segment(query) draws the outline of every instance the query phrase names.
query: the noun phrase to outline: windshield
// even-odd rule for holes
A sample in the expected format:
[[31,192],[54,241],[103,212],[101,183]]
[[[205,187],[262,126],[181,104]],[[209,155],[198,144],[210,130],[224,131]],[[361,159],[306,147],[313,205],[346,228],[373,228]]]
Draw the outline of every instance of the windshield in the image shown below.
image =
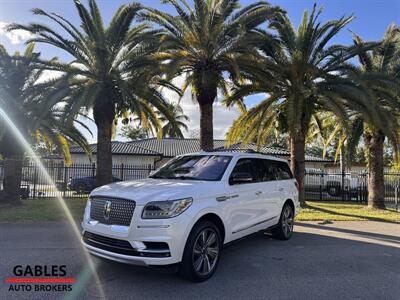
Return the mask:
[[191,156],[182,156],[174,159],[151,175],[150,178],[171,179],[215,181],[219,181],[222,177],[231,160],[231,156],[215,155],[195,155]]

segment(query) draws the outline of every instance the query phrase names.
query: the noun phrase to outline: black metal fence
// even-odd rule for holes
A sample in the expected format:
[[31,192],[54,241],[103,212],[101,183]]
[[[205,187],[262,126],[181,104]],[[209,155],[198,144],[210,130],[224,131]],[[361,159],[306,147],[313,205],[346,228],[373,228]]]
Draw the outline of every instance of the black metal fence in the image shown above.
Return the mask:
[[[306,199],[310,200],[327,201],[352,201],[366,203],[368,198],[368,173],[364,171],[360,172],[346,172],[346,173],[331,171],[307,171],[305,177],[305,183]],[[385,200],[386,204],[397,207],[400,206],[400,173],[386,171],[384,185],[385,193]]]
[[[44,165],[54,184],[50,184],[46,178],[45,174],[34,162],[25,162],[23,168],[22,174],[21,195],[24,198],[35,198],[60,196],[67,197],[85,197],[95,186],[96,164],[74,164],[67,167],[63,162],[45,161]],[[363,203],[367,203],[368,193],[368,173],[364,172],[358,172],[344,173],[331,171],[307,170],[305,177],[306,200],[329,201],[354,201]],[[152,165],[135,165],[115,164],[112,169],[113,181],[122,181],[146,178],[154,168]],[[400,172],[385,172],[385,200],[387,204],[400,207]],[[1,190],[4,178],[3,167],[0,161],[0,188]]]
[[[21,194],[21,198],[38,198],[62,196],[63,197],[86,197],[89,192],[95,187],[96,164],[74,164],[67,166],[61,162],[51,162],[44,162],[44,165],[54,184],[50,184],[44,172],[34,162],[24,162],[22,173]],[[152,165],[135,165],[115,164],[112,169],[113,181],[124,181],[144,178],[148,176],[154,169]],[[4,169],[0,162],[0,190],[2,188],[4,177]]]

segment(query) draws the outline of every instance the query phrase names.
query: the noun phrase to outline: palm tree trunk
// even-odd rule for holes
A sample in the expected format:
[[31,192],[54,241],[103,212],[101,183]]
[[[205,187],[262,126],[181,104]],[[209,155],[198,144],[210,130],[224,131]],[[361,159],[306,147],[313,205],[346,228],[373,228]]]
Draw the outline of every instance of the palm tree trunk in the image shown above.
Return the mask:
[[367,133],[364,135],[364,139],[367,150],[368,156],[368,169],[369,173],[368,182],[368,207],[378,209],[385,209],[385,201],[384,197],[385,193],[384,182],[384,167],[383,156],[384,142],[385,136],[380,132],[374,132],[372,133]]
[[305,134],[291,134],[290,139],[290,149],[291,155],[290,159],[291,169],[295,178],[297,181],[299,189],[299,201],[302,207],[306,206],[305,205],[305,191],[304,186],[305,164]]
[[19,204],[20,202],[20,191],[22,175],[23,157],[22,155],[18,156],[8,157],[4,159],[4,169],[3,190],[0,197],[2,203]]
[[[3,173],[4,171],[3,180],[3,189],[0,194],[0,201],[13,204],[20,204],[20,192],[22,173],[22,167],[24,156],[24,151],[21,146],[20,142],[17,138],[15,134],[9,130],[6,130],[5,134],[4,134],[0,143],[0,154],[4,157],[3,166]],[[22,130],[26,127],[20,122],[24,119],[13,116],[15,119],[20,121],[18,125],[19,129]]]
[[199,100],[200,114],[200,148],[205,151],[210,151],[214,149],[213,132],[213,101],[208,101],[200,102]]
[[23,156],[18,157],[16,156],[14,157],[9,157],[4,160],[4,170],[3,189],[2,202],[9,202],[13,204],[18,204],[20,201],[21,184],[22,174],[22,168]]
[[94,119],[97,126],[97,152],[96,167],[97,165],[96,174],[96,186],[104,185],[112,182],[112,151],[111,147],[112,129],[112,124],[114,120],[115,113],[115,109],[113,104],[107,103],[103,105],[95,105],[94,110]]

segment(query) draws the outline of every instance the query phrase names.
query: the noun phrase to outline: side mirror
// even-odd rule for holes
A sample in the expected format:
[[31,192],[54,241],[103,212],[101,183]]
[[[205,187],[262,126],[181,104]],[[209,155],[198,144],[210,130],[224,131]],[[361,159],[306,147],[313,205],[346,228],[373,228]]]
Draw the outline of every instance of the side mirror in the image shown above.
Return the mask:
[[232,174],[229,180],[229,182],[231,185],[238,184],[249,183],[253,181],[253,178],[251,174],[246,172],[240,172]]

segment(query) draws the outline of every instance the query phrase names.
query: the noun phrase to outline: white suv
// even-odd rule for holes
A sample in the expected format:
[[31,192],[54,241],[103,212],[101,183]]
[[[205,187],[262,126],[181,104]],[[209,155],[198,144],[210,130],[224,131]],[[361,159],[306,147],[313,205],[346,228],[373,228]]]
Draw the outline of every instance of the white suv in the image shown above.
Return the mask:
[[125,263],[144,265],[167,265],[180,263],[180,273],[191,280],[202,281],[212,276],[216,269],[223,245],[261,230],[271,229],[273,237],[283,240],[289,239],[293,232],[293,220],[299,209],[297,184],[292,175],[286,161],[265,155],[252,153],[203,152],[176,157],[145,179],[114,183],[95,189],[90,195],[85,211],[83,223],[83,243],[92,254],[108,259]]

